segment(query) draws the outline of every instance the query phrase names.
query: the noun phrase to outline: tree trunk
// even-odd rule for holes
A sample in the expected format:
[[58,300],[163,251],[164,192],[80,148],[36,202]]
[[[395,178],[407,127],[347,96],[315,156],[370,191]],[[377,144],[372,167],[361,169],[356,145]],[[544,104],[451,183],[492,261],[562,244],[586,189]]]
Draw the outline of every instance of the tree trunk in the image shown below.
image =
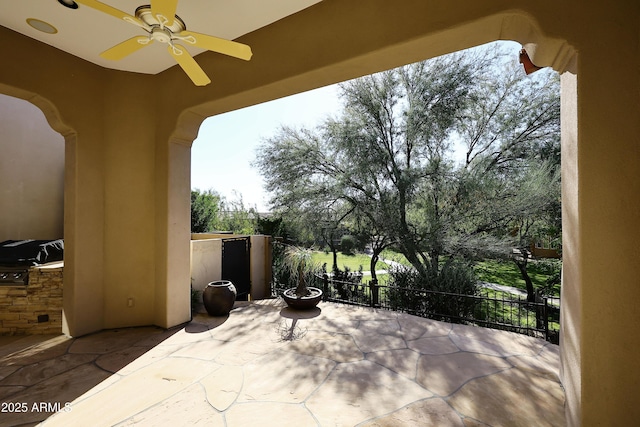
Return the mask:
[[306,280],[304,274],[303,268],[299,268],[298,273],[298,284],[295,292],[297,297],[301,298],[310,294],[310,292],[307,287]]
[[440,271],[439,266],[440,258],[440,254],[434,251],[431,255],[431,266],[434,277],[438,277]]
[[419,254],[419,249],[415,243],[413,234],[411,231],[406,219],[406,191],[404,187],[398,184],[399,200],[398,206],[399,212],[399,230],[398,230],[400,245],[400,251],[414,268],[423,276],[425,272],[425,268]]
[[370,264],[370,268],[372,279],[377,281],[376,268],[377,263],[379,260],[379,253],[381,252],[376,252],[374,251],[371,258]]
[[517,258],[513,258],[514,262],[518,267],[520,271],[522,277],[525,282],[526,286],[527,294],[527,302],[536,302],[535,294],[535,290],[531,279],[527,272],[528,256],[528,251],[522,250],[523,260],[518,260]]
[[400,245],[400,251],[405,257],[410,264],[421,274],[424,274],[425,268],[417,253],[417,248],[411,243],[404,242],[404,243]]

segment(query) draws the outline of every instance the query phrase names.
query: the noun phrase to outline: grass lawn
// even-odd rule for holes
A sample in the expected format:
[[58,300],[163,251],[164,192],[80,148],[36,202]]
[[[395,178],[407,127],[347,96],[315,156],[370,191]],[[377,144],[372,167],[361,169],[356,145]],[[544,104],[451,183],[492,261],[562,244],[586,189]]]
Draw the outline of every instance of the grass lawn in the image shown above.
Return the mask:
[[[519,289],[526,290],[526,286],[524,281],[518,268],[513,261],[507,260],[491,260],[489,259],[475,263],[475,270],[478,280],[491,283],[514,287]],[[537,265],[536,262],[529,262],[527,268],[528,273],[532,280],[535,287],[541,286],[545,285],[549,274]],[[380,258],[396,261],[404,265],[410,266],[410,264],[402,254],[391,250],[384,250]],[[553,295],[559,296],[560,292],[560,285],[555,285],[553,291]]]
[[[518,268],[513,261],[505,260],[485,260],[477,263],[475,269],[478,279],[485,282],[496,283],[502,285],[515,287],[526,291],[526,286],[524,281]],[[544,286],[549,275],[545,272],[534,262],[528,262],[527,271],[535,287]],[[559,296],[560,286],[556,285],[554,288],[554,295]]]
[[404,255],[400,253],[390,249],[386,249],[381,252],[380,258],[396,262],[406,266],[411,266],[411,263],[408,261]]
[[[338,268],[343,270],[346,266],[352,271],[357,272],[362,264],[363,271],[369,271],[371,258],[367,255],[363,254],[348,255],[338,252],[337,260]],[[331,252],[327,253],[320,251],[314,251],[312,257],[313,262],[317,263],[320,265],[327,263],[327,271],[330,272],[332,267],[333,260],[333,256]],[[388,269],[388,266],[384,263],[379,261],[376,266],[376,270],[383,270]]]
[[[475,263],[475,270],[478,280],[491,283],[518,288],[526,291],[526,286],[524,281],[518,268],[513,261],[507,260],[496,260],[488,259]],[[369,270],[370,257],[364,254],[360,254],[348,256],[338,252],[338,262],[339,268],[344,269],[344,266],[348,266],[352,271],[357,271],[361,264],[364,271]],[[535,262],[532,261],[528,263],[527,269],[528,273],[532,280],[535,287],[544,286],[549,276],[549,274]],[[380,258],[394,261],[407,266],[411,265],[402,254],[388,249],[382,252]],[[313,253],[313,259],[320,264],[327,262],[327,269],[330,270],[332,263],[332,254],[319,251]],[[388,275],[378,275],[379,283],[384,285],[388,280]],[[554,296],[560,296],[560,285],[555,285],[553,291]],[[388,266],[382,262],[378,262],[377,267],[378,270],[388,269]]]

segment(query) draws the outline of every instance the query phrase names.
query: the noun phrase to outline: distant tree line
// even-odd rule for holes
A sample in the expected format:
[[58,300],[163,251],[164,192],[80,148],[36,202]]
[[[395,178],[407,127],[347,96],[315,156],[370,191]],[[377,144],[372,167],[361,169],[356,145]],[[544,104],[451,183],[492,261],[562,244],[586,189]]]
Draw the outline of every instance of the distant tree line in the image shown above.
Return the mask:
[[246,207],[240,194],[237,199],[232,200],[228,200],[212,189],[202,191],[194,188],[191,192],[191,233],[224,232],[231,232],[235,234],[239,234],[248,235],[256,233],[256,221],[258,217],[257,210],[253,207]]

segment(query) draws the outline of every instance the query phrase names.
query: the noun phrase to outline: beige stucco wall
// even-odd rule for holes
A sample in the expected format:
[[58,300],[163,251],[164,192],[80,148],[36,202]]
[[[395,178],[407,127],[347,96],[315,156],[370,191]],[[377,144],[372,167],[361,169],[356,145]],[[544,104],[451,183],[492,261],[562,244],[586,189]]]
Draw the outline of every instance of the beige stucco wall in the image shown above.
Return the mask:
[[[0,72],[0,92],[30,101],[44,112],[52,127],[65,137],[65,261],[64,328],[68,334],[81,335],[103,328],[143,324],[170,326],[189,320],[189,242],[190,146],[205,117],[497,39],[511,39],[527,45],[537,65],[552,66],[563,75],[563,246],[564,258],[561,345],[568,425],[631,425],[640,420],[638,355],[640,351],[640,332],[635,328],[640,304],[636,263],[640,256],[640,210],[640,75],[640,4],[633,0],[540,2],[524,0],[463,0],[453,4],[436,0],[369,1],[325,0],[315,6],[245,36],[239,40],[252,46],[254,57],[249,63],[206,52],[196,58],[213,80],[211,85],[197,89],[176,66],[153,77],[103,69],[0,27],[4,60]],[[127,298],[136,297],[136,306],[127,308]]]
[[222,264],[222,239],[211,238],[213,239],[200,239],[191,241],[191,282],[193,289],[201,292],[211,281],[221,280]]
[[58,239],[63,237],[64,139],[60,134],[51,129],[42,111],[32,104],[24,100],[0,94],[0,198],[2,205],[0,212],[0,241],[12,239]]
[[[222,239],[234,237],[234,235],[203,233],[192,234],[190,271],[193,290],[202,291],[210,282],[222,279]],[[251,283],[250,300],[270,298],[270,286],[271,276],[270,263],[271,257],[270,236],[252,235],[250,239],[250,279]]]
[[231,238],[239,236],[231,233],[192,233],[191,236],[191,240],[199,240],[212,239]]

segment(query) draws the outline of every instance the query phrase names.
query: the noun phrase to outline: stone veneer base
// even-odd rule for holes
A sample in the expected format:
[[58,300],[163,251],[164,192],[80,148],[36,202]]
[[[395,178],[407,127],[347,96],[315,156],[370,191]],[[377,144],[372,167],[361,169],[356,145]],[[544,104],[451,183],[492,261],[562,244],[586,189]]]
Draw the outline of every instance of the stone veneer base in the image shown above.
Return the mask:
[[63,262],[58,262],[30,268],[28,285],[0,285],[0,335],[62,334],[63,278]]

